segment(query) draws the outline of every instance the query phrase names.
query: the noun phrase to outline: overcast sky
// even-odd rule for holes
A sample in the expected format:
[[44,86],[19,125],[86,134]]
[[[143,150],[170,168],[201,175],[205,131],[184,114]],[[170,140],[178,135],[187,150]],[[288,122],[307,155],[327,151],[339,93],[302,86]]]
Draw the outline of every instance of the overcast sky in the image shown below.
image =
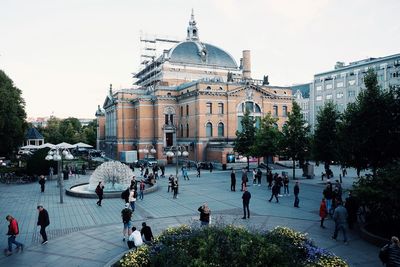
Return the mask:
[[138,71],[140,60],[140,32],[184,39],[192,7],[194,11],[201,41],[216,45],[227,51],[239,62],[242,50],[251,49],[253,78],[261,79],[264,74],[269,74],[270,84],[284,86],[312,81],[313,74],[332,69],[336,61],[350,62],[368,57],[379,57],[400,53],[400,0],[215,0],[145,1],[121,0],[0,0],[0,66],[22,91],[25,100],[28,117],[51,116],[63,117],[93,118],[98,104],[102,105],[111,82],[115,89],[132,87],[132,72]]

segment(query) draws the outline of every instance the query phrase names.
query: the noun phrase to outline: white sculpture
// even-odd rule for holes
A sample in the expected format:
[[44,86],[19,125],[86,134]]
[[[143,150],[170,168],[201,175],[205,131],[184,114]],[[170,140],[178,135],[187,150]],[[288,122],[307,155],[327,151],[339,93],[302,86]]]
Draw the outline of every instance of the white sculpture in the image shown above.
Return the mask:
[[98,167],[96,169],[91,176],[89,180],[89,190],[94,191],[100,181],[103,182],[104,187],[104,191],[121,191],[126,189],[130,184],[131,179],[134,174],[130,168],[126,165],[118,161],[110,161],[102,164]]

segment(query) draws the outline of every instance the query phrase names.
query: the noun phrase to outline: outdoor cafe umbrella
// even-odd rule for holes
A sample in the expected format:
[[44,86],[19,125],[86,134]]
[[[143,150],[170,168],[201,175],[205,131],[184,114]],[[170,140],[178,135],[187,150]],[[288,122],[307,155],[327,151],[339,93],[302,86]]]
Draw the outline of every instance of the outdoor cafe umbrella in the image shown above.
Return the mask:
[[75,148],[75,146],[71,144],[64,142],[58,144],[57,143],[56,148],[64,149],[68,149]]
[[90,145],[82,142],[78,142],[80,143],[77,143],[73,145],[74,147],[83,148],[92,148],[94,147]]

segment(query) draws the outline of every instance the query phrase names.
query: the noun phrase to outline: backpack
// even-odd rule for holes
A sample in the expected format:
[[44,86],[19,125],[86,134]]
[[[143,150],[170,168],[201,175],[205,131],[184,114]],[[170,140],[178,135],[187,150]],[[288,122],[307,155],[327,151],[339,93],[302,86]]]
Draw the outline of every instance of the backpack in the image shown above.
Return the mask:
[[95,192],[97,195],[100,193],[100,188],[101,187],[97,186]]
[[379,257],[383,264],[386,264],[388,262],[389,258],[389,251],[388,247],[389,249],[389,244],[386,245],[380,249],[379,253]]

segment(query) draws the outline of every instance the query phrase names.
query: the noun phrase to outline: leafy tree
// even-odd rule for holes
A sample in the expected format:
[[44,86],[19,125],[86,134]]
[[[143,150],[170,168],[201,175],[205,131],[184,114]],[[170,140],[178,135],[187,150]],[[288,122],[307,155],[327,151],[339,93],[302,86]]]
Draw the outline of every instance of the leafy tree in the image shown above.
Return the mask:
[[292,110],[288,116],[288,120],[282,129],[283,139],[282,137],[281,147],[283,154],[291,158],[293,162],[293,179],[295,179],[295,160],[303,161],[307,156],[309,152],[310,148],[310,139],[309,134],[310,130],[300,111],[300,107],[297,103],[293,101]]
[[11,156],[23,142],[27,128],[25,106],[25,102],[21,95],[22,94],[21,90],[14,86],[13,81],[0,69],[0,155],[5,156]]
[[328,170],[330,165],[332,161],[338,160],[338,133],[340,114],[336,106],[332,101],[328,101],[319,111],[316,118],[317,122],[315,128],[312,147],[314,159],[325,163],[325,170]]
[[269,112],[261,121],[260,128],[256,132],[255,139],[255,143],[252,149],[255,156],[260,157],[267,157],[267,168],[268,166],[268,158],[278,154],[279,149],[279,145],[281,137],[281,133],[276,126],[277,118],[273,118]]
[[60,129],[60,124],[61,120],[53,116],[51,116],[47,122],[47,126],[42,129],[41,131],[44,137],[45,141],[53,144],[57,144],[63,142],[63,136],[60,132],[59,127]]
[[341,147],[341,156],[347,165],[362,169],[371,168],[375,176],[378,169],[394,161],[399,158],[399,151],[398,147],[399,141],[399,116],[399,89],[393,87],[385,91],[380,89],[376,74],[371,68],[364,77],[364,83],[366,87],[358,96],[355,103],[349,105],[344,114],[340,133],[342,142]]
[[94,147],[96,147],[97,133],[97,124],[96,120],[92,120],[88,125],[83,127],[82,130],[82,134],[81,139],[82,137],[82,142],[86,143],[93,146]]
[[249,115],[249,111],[247,110],[246,110],[242,119],[241,123],[242,127],[242,131],[236,131],[236,139],[234,147],[234,151],[242,155],[247,157],[247,167],[249,170],[249,157],[253,155],[254,155],[252,148],[255,143],[255,131],[256,131],[254,118]]
[[63,141],[72,144],[81,141],[81,137],[80,134],[82,126],[80,122],[77,118],[73,118],[71,117],[60,121],[59,130],[60,133],[63,137]]

